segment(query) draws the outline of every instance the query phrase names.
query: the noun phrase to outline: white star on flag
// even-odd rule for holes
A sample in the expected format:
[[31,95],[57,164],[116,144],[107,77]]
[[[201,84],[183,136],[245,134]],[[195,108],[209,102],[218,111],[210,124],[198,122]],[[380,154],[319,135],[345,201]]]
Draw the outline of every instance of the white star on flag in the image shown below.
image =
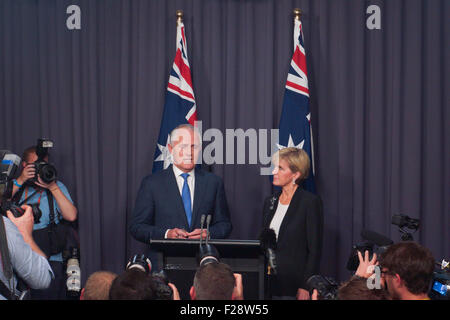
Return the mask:
[[304,141],[304,139],[297,145],[294,143],[291,135],[289,135],[288,144],[287,146],[282,146],[284,145],[277,144],[278,149],[280,150],[287,147],[294,147],[298,149],[303,149]]
[[172,162],[172,156],[169,150],[168,146],[170,142],[170,135],[168,135],[167,141],[165,146],[158,144],[157,145],[161,153],[154,161],[163,161],[164,163],[164,169],[167,169],[170,165]]

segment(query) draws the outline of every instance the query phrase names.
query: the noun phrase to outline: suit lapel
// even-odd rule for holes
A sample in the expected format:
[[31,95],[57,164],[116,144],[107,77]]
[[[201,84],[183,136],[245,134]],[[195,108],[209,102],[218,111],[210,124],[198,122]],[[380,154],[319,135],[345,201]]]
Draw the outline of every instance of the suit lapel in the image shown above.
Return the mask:
[[176,179],[173,170],[172,166],[168,166],[170,167],[165,170],[166,171],[167,177],[166,182],[167,180],[167,186],[168,194],[170,195],[174,195],[173,202],[176,208],[175,213],[180,214],[180,218],[183,219],[186,229],[188,231],[189,227],[186,215],[182,198],[180,194]]
[[301,198],[302,190],[300,187],[298,187],[292,198],[287,211],[280,226],[278,237],[278,243],[283,236],[283,235],[286,231],[287,226],[289,225],[290,221],[292,218],[296,213],[298,209],[300,198]]
[[[207,188],[206,184],[207,184],[206,178],[204,174],[205,173],[200,170],[195,169],[195,186],[194,193],[193,210],[192,223],[194,224],[198,215],[199,215],[199,209],[201,206],[202,201],[204,196],[204,191],[208,189]],[[208,212],[204,212],[201,214],[208,214]]]
[[265,221],[265,228],[270,228],[270,224],[277,209],[279,201],[279,197],[281,193],[282,192],[275,192],[269,200],[269,204],[268,211],[266,214]]

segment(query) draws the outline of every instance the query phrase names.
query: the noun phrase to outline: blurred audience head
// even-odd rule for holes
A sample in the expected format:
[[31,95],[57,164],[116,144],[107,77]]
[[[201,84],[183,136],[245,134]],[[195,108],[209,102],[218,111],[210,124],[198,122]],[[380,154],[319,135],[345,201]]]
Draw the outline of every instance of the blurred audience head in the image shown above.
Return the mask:
[[369,289],[366,278],[357,277],[353,277],[346,282],[342,283],[338,290],[338,300],[389,300],[389,295],[384,288],[380,289]]
[[234,299],[235,278],[229,265],[219,262],[212,262],[201,266],[198,268],[194,278],[193,286],[191,287],[190,294],[192,300],[229,300]]
[[80,297],[80,300],[109,300],[109,293],[111,285],[113,281],[117,276],[115,273],[107,271],[97,271],[90,275],[86,282],[85,286],[82,290]]
[[153,279],[151,275],[145,272],[135,268],[127,270],[113,280],[110,290],[109,295],[110,300],[156,300],[156,290]]
[[381,256],[380,260],[382,275],[384,277],[386,286],[389,293],[393,299],[399,299],[403,300],[410,299],[426,299],[432,279],[435,265],[435,260],[430,250],[412,241],[407,241],[394,244],[389,247]]

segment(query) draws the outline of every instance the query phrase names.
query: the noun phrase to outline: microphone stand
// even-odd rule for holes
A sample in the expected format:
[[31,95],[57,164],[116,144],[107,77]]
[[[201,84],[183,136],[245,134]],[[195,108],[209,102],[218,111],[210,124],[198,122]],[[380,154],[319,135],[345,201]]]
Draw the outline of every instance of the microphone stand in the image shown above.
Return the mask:
[[209,216],[208,214],[206,220],[207,228],[206,243],[206,245],[208,245],[209,232],[209,228],[212,217],[213,216],[209,214]]

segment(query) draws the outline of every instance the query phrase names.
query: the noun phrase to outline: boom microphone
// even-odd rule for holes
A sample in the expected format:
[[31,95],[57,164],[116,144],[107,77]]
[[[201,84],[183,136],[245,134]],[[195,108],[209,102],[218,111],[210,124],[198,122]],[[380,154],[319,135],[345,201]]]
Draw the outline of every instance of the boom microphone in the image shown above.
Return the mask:
[[363,229],[361,232],[361,237],[364,239],[374,243],[375,244],[380,247],[383,247],[388,246],[393,244],[392,240],[378,233],[369,230]]

